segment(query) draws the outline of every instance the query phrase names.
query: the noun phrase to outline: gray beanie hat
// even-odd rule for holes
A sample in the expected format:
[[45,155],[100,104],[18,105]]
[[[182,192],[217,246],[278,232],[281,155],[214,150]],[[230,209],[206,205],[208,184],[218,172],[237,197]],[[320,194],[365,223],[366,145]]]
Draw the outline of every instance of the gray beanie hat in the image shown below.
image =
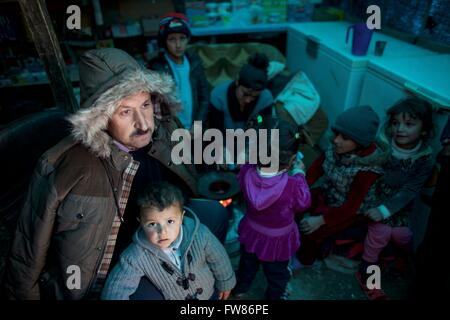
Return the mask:
[[379,117],[373,109],[369,106],[360,106],[356,107],[350,108],[340,114],[336,119],[335,123],[332,127],[332,129],[350,138],[358,144],[364,147],[367,147],[375,141],[380,121]]

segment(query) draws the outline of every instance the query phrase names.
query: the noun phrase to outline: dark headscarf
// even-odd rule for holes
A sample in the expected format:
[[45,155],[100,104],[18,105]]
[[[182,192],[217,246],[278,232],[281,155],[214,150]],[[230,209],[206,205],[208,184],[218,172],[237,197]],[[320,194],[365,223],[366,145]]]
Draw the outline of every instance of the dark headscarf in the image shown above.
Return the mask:
[[265,89],[267,86],[268,79],[267,70],[269,63],[268,58],[264,54],[256,53],[249,57],[248,62],[241,68],[238,81],[240,86],[241,85],[246,88],[259,91]]

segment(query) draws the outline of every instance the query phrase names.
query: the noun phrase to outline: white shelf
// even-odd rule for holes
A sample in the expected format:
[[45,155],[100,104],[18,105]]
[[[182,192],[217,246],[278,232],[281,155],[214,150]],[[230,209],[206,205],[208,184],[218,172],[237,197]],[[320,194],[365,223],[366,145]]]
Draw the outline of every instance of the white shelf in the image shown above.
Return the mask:
[[[377,31],[374,32],[366,55],[362,56],[354,56],[351,52],[353,32],[351,32],[348,43],[345,42],[347,29],[352,23],[341,21],[337,22],[318,22],[290,23],[288,33],[301,34],[310,39],[316,42],[322,47],[321,49],[338,55],[343,61],[341,61],[354,67],[367,67],[368,62],[372,60],[377,61],[383,60],[387,58],[391,58],[409,56],[421,56],[434,55],[437,53],[397,39]],[[382,56],[377,56],[374,54],[376,41],[386,41],[387,45]]]

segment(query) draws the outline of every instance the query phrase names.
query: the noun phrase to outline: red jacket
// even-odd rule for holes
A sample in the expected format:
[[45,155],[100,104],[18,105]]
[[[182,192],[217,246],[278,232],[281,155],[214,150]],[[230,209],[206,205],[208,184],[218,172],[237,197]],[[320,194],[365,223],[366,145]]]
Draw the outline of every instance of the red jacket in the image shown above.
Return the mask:
[[[338,207],[330,207],[325,204],[320,187],[311,190],[312,200],[311,208],[316,216],[322,214],[326,225],[329,227],[333,227],[354,219],[358,209],[363,201],[370,188],[379,176],[379,175],[373,172],[362,171],[357,173],[353,181],[346,200],[342,206]],[[319,158],[315,160],[307,172],[306,177],[308,184],[311,185],[315,183],[324,173],[322,166],[326,156],[323,153]],[[359,152],[359,156],[367,156],[376,151],[376,145],[372,144],[367,148]]]

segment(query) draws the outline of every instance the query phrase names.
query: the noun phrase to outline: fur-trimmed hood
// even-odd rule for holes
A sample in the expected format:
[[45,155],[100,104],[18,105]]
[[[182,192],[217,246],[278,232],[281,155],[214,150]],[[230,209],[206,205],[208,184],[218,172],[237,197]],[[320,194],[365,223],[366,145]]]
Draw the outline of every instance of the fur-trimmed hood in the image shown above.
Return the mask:
[[[106,130],[110,119],[122,100],[128,96],[142,92],[146,92],[159,95],[161,99],[160,109],[155,110],[156,120],[166,117],[173,116],[180,107],[173,80],[170,76],[146,70],[139,66],[135,60],[122,50],[112,48],[91,50],[83,54],[80,63],[81,109],[67,119],[72,123],[72,136],[88,148],[97,156],[105,158],[110,157],[112,138]],[[160,121],[155,121],[156,131]]]

